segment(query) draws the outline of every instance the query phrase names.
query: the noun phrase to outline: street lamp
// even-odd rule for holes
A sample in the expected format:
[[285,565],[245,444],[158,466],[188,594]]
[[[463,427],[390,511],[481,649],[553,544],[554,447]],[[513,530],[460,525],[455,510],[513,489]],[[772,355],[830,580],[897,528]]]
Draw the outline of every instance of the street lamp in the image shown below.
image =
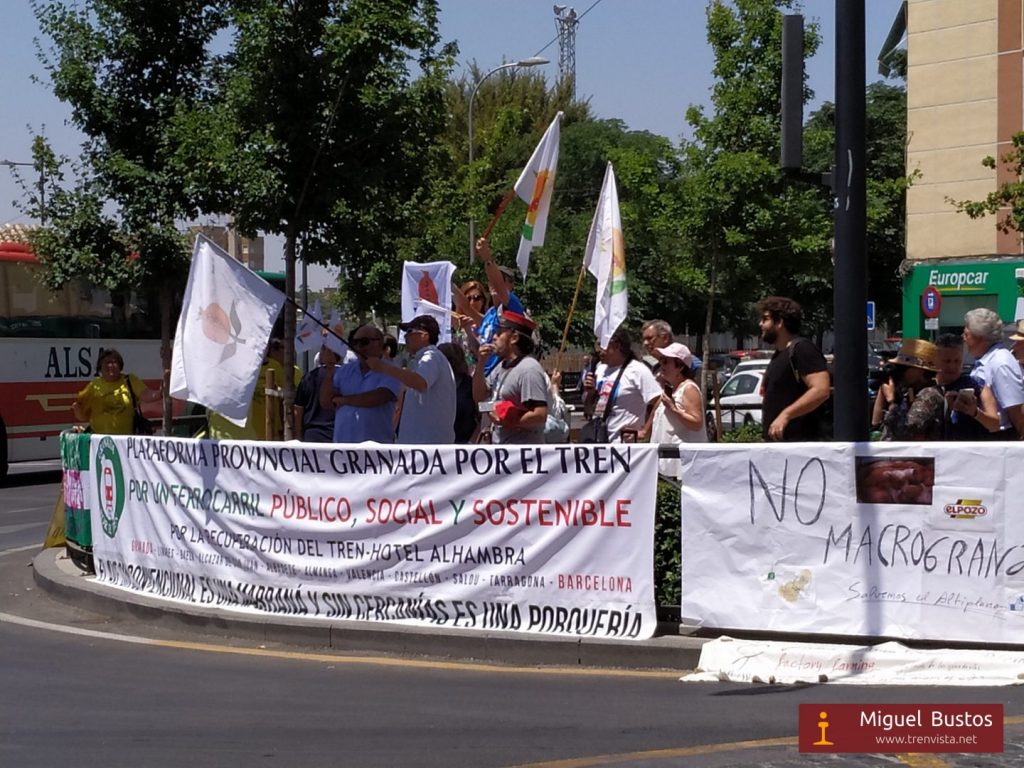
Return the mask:
[[39,198],[40,226],[45,224],[44,204],[45,176],[45,167],[43,163],[10,161],[2,158],[0,165],[6,166],[12,168],[16,166],[39,167],[40,174],[38,183],[39,193]]
[[[474,87],[469,100],[468,109],[468,161],[471,168],[474,158],[473,104],[476,94],[483,82],[501,70],[525,67],[532,67],[549,63],[547,59],[535,56],[501,65],[488,72],[478,80]],[[475,249],[475,223],[471,212],[469,220],[469,253],[470,263],[472,263]]]

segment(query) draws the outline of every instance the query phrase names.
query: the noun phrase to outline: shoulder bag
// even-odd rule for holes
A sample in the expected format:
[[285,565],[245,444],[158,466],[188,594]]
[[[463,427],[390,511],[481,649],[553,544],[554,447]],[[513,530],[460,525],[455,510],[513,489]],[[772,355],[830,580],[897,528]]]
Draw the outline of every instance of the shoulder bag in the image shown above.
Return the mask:
[[151,436],[155,433],[151,422],[143,416],[139,403],[132,387],[130,375],[126,377],[126,381],[132,403],[133,411],[132,434],[136,435]]
[[617,375],[608,401],[601,415],[595,415],[580,429],[579,438],[579,443],[609,443],[612,438],[607,424],[607,417],[611,412],[614,406],[614,402],[617,397],[619,383],[626,368],[632,360],[627,360],[621,367]]

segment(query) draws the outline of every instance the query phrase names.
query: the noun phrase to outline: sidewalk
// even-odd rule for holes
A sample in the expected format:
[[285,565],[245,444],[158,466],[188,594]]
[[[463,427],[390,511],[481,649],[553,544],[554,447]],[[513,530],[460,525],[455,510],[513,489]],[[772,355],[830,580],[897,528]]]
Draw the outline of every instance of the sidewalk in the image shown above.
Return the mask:
[[180,605],[123,591],[101,584],[72,564],[61,547],[42,551],[33,561],[34,581],[53,597],[102,614],[113,615],[123,612],[163,627],[219,633],[245,642],[282,644],[305,648],[329,648],[342,653],[364,653],[513,665],[564,666],[642,670],[691,670],[696,668],[702,646],[711,639],[673,634],[642,641],[624,641],[502,632],[478,632],[452,629],[443,631],[395,624],[317,620],[277,617],[254,617],[220,609]]

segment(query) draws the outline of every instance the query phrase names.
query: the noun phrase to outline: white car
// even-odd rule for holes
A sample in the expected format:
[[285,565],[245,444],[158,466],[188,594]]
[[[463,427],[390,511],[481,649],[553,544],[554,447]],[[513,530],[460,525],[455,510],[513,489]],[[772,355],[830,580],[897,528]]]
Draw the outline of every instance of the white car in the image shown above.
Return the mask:
[[[721,391],[720,403],[722,407],[722,427],[725,432],[743,425],[761,424],[761,407],[763,403],[762,384],[768,361],[763,361],[750,361],[750,367],[742,368],[748,363],[741,363],[726,382]],[[713,404],[710,405],[711,417],[713,419]],[[765,363],[762,365],[753,365],[753,363]],[[755,406],[752,408],[746,408],[742,406]]]

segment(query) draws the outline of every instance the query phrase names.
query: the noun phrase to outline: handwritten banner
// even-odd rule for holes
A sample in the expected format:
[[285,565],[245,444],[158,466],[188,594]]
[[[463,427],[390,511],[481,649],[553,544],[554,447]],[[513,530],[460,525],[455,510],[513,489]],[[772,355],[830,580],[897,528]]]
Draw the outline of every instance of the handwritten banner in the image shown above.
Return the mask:
[[174,601],[254,613],[578,636],[643,639],[654,633],[653,543],[657,446],[333,446],[310,444],[96,436],[91,439],[93,552],[98,580],[114,586]]
[[1024,459],[1024,446],[1010,443],[875,443],[871,444],[713,445],[682,448],[682,612],[710,627],[984,642],[1020,643],[1024,626],[1024,475],[1016,470]]

